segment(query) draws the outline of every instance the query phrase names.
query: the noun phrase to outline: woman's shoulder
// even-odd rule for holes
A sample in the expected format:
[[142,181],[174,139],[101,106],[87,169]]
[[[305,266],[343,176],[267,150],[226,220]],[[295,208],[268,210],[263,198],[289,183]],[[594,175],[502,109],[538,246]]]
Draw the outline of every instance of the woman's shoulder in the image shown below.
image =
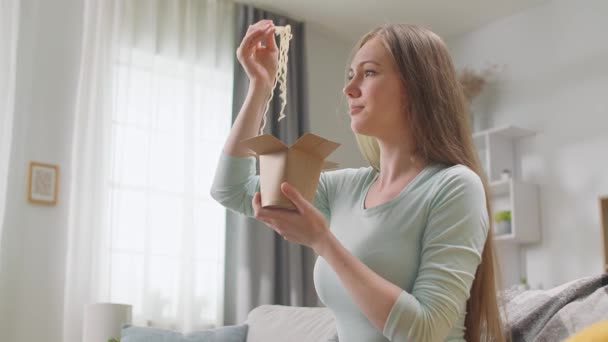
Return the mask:
[[436,174],[435,182],[443,186],[453,185],[452,186],[466,185],[473,186],[479,186],[483,187],[483,184],[479,175],[469,167],[465,165],[459,164],[453,165],[438,165],[436,166],[438,170]]
[[358,180],[362,180],[374,174],[375,172],[372,167],[355,167],[336,169],[323,171],[321,174],[324,179],[330,180],[336,183],[345,183],[343,182],[351,183]]
[[365,186],[366,182],[370,181],[373,177],[375,173],[374,169],[371,167],[352,167],[350,168],[344,168],[324,171],[321,173],[320,182],[321,187],[328,192],[337,193],[347,189],[354,190]]
[[458,194],[467,194],[467,196],[479,197],[481,199],[485,197],[485,191],[483,183],[479,175],[470,168],[465,165],[459,164],[453,165],[436,165],[437,170],[432,178],[432,182],[429,184],[430,188],[427,195],[433,198],[432,203],[442,198],[458,196]]

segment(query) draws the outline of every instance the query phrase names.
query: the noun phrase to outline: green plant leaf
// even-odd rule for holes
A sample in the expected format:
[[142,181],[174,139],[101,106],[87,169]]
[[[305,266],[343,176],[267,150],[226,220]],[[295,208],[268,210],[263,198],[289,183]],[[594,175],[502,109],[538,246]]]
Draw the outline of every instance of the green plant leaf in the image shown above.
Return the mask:
[[501,221],[510,221],[511,219],[511,211],[507,210],[502,210],[504,211],[500,211],[494,214],[494,219],[496,222]]

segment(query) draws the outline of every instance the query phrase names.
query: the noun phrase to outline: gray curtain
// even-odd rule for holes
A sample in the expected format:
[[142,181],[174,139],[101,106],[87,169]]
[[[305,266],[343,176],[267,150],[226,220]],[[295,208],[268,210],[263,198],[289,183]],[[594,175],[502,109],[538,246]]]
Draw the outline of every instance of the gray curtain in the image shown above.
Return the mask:
[[[311,249],[284,240],[272,230],[256,220],[227,211],[224,319],[224,324],[238,324],[244,322],[249,311],[262,304],[276,304],[292,306],[317,306],[318,302],[312,279],[314,263],[316,256]],[[278,85],[268,111],[265,132],[273,135],[289,145],[308,130],[307,86],[305,65],[304,24],[248,5],[237,4],[235,16],[235,44],[240,44],[249,26],[262,19],[272,19],[276,26],[291,25],[293,37],[290,43],[287,76],[287,105],[285,109],[286,118],[277,123],[280,104]],[[233,122],[238,114],[246,95],[249,83],[247,76],[239,63],[236,61],[234,71]]]

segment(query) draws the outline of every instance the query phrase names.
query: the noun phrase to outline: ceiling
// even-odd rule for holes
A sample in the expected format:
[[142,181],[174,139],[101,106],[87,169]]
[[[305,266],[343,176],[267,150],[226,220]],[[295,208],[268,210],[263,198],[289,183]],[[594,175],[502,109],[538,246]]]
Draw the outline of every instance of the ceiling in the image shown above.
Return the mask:
[[322,29],[332,32],[350,43],[355,41],[366,32],[376,26],[387,22],[396,23],[409,23],[423,25],[429,28],[445,39],[468,32],[492,22],[546,2],[547,0],[413,0],[368,0],[362,1],[352,0],[236,0],[240,2],[254,5],[260,8],[291,17],[297,20],[318,26]]

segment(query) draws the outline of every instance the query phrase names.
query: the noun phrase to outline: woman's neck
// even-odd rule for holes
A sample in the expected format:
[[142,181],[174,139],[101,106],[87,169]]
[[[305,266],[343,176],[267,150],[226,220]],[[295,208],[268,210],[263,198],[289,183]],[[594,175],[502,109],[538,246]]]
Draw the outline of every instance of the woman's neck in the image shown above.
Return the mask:
[[380,173],[377,180],[377,188],[380,190],[387,188],[391,188],[394,184],[410,180],[416,175],[425,167],[426,163],[414,154],[415,149],[412,142],[406,139],[402,139],[393,141],[385,141],[378,139],[378,143],[380,148]]

